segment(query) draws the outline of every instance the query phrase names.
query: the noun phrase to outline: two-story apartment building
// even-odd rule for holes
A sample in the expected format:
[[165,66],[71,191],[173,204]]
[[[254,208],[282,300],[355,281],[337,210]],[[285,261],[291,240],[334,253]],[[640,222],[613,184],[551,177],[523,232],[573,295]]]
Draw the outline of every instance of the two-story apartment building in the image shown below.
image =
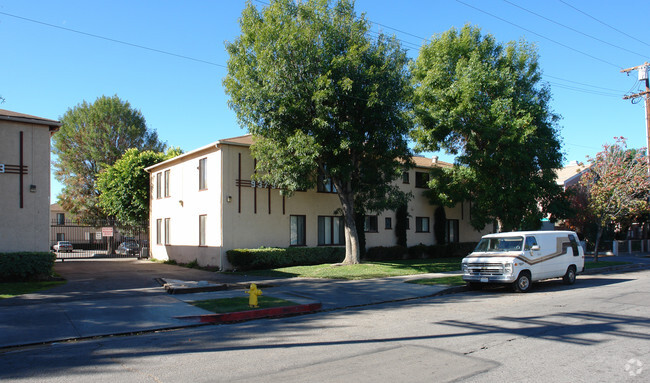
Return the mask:
[[[197,261],[202,265],[218,266],[222,269],[229,269],[225,251],[237,248],[308,246],[344,246],[343,218],[336,213],[340,206],[339,198],[328,183],[319,183],[318,189],[296,192],[290,197],[282,196],[278,189],[250,180],[256,165],[249,148],[253,141],[249,134],[219,141],[147,168],[151,181],[150,238],[150,253],[153,258],[181,262]],[[416,167],[406,171],[401,179],[395,181],[403,190],[412,192],[414,197],[408,204],[409,222],[407,236],[408,245],[435,244],[433,229],[435,208],[422,193],[425,189],[429,170],[436,166],[452,166],[434,158],[414,157]],[[386,211],[366,216],[365,230],[367,247],[396,245],[395,211]],[[478,241],[483,233],[474,230],[469,223],[470,203],[462,203],[451,209],[446,208],[446,228],[449,242]]]
[[49,250],[50,198],[50,138],[61,126],[60,122],[39,117],[0,109],[0,252],[28,252]]

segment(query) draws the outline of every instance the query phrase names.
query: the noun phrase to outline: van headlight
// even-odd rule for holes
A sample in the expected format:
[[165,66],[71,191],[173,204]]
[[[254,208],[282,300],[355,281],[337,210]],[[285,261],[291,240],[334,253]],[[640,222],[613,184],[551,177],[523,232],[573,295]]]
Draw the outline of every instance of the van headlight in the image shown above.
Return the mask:
[[462,269],[463,273],[467,273],[468,272],[468,268],[467,263],[462,263]]
[[511,263],[505,263],[504,266],[504,273],[507,274],[512,274],[513,272],[513,264]]

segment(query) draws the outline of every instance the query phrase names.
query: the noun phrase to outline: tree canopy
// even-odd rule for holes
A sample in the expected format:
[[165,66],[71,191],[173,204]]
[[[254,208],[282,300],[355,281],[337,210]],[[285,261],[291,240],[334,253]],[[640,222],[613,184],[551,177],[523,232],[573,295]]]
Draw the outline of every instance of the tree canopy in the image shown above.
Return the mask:
[[96,187],[99,193],[99,204],[103,212],[107,215],[115,218],[123,224],[137,225],[148,220],[150,195],[150,176],[144,169],[155,164],[180,155],[183,151],[178,148],[171,148],[165,153],[148,150],[143,152],[135,148],[131,148],[126,151],[124,155],[113,164],[100,172],[97,178]]
[[408,198],[391,183],[411,161],[406,136],[411,127],[410,111],[411,91],[406,53],[394,38],[369,36],[369,24],[364,16],[357,17],[352,1],[308,0],[296,3],[290,0],[276,0],[260,11],[249,2],[240,17],[241,36],[226,45],[229,54],[228,73],[223,83],[230,98],[229,104],[236,113],[240,125],[253,134],[252,154],[257,160],[257,178],[289,191],[315,187],[318,182],[332,182],[341,202],[345,223],[346,263],[359,263],[359,245],[354,215],[356,211],[377,211],[388,207],[395,208]]
[[123,101],[116,96],[111,97],[101,96],[92,105],[85,101],[70,109],[60,118],[62,125],[60,129],[53,137],[53,153],[56,157],[53,162],[56,178],[64,185],[59,201],[63,208],[83,219],[106,218],[98,203],[99,192],[95,183],[98,174],[119,159],[127,149],[134,148],[141,150],[163,151],[167,145],[158,141],[157,133],[147,128],[145,120],[140,111],[133,109],[127,101]]
[[490,34],[482,35],[479,28],[466,25],[459,31],[453,28],[445,33],[434,35],[431,42],[422,48],[412,70],[415,90],[414,109],[416,128],[412,134],[419,150],[444,150],[457,156],[453,169],[436,169],[430,183],[432,202],[451,206],[466,199],[472,202],[471,223],[479,230],[496,219],[502,231],[538,225],[542,215],[538,207],[538,201],[551,201],[561,189],[555,182],[555,170],[561,167],[562,158],[557,125],[558,116],[549,107],[550,93],[548,87],[541,82],[541,72],[535,47],[524,42],[498,43]]
[[650,187],[650,178],[648,174],[648,160],[644,152],[645,148],[640,150],[628,149],[626,141],[623,137],[618,137],[614,145],[604,145],[602,151],[592,158],[588,158],[589,164],[589,170],[580,178],[580,184],[587,189],[589,211],[594,218],[597,226],[595,259],[598,260],[598,247],[604,228],[611,223],[620,223],[624,220],[647,214],[649,210],[648,199]]

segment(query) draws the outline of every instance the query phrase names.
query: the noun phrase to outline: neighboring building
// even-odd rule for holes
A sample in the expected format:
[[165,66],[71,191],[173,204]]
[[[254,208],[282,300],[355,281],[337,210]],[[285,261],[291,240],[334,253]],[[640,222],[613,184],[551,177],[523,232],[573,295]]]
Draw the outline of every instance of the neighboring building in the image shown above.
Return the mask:
[[[318,190],[298,191],[291,197],[283,197],[277,189],[250,180],[256,164],[250,153],[251,135],[246,135],[219,141],[147,168],[151,175],[150,250],[152,257],[165,260],[170,259],[180,262],[190,262],[196,260],[202,265],[218,266],[222,269],[229,269],[225,251],[237,248],[308,246],[344,246],[343,218],[335,212],[340,208],[339,198],[328,182],[319,183]],[[434,244],[434,211],[437,207],[431,205],[423,195],[430,168],[437,166],[452,166],[435,158],[414,157],[416,167],[407,172],[397,182],[402,190],[413,192],[414,197],[409,203],[409,228],[407,232],[408,245]],[[484,232],[477,232],[470,225],[470,203],[464,203],[445,210],[448,241],[453,242],[478,241]],[[396,245],[394,211],[366,216],[366,247]]]
[[50,138],[61,126],[61,122],[0,109],[0,252],[49,251],[50,199]]
[[556,171],[557,176],[556,183],[559,185],[563,186],[564,190],[570,187],[578,184],[582,176],[587,169],[587,167],[578,163],[577,161],[571,161],[568,165]]

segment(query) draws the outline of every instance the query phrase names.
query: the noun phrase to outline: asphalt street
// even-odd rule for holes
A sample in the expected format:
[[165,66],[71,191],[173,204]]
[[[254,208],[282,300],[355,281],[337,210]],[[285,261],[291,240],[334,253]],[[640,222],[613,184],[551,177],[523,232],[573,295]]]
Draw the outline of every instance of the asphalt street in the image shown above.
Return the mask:
[[136,336],[110,337],[13,349],[0,354],[0,380],[12,382],[116,382],[218,382],[300,382],[309,381],[350,382],[404,381],[413,382],[487,382],[502,381],[533,382],[648,382],[650,367],[650,270],[580,276],[575,286],[564,286],[559,279],[538,283],[530,294],[516,294],[502,288],[355,307],[294,317],[148,333]]

